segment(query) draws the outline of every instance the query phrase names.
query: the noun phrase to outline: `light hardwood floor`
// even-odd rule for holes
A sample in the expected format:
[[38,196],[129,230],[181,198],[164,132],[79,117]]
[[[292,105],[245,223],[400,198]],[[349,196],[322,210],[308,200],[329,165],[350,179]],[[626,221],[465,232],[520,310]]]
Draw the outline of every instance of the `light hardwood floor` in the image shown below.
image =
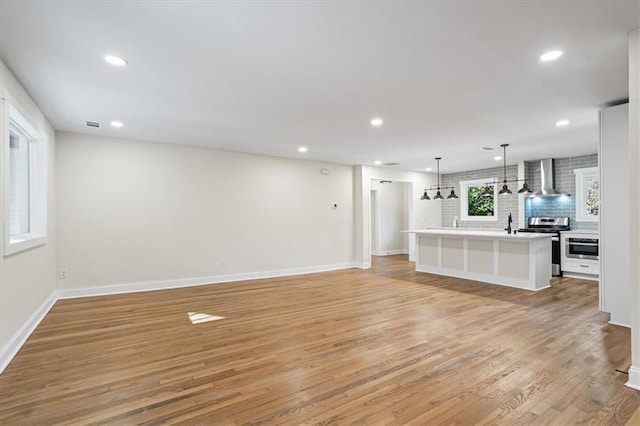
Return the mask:
[[[629,368],[630,338],[628,329],[607,324],[607,316],[597,310],[597,283],[556,277],[552,288],[537,293],[414,272],[405,255],[375,259],[372,270],[351,270],[183,289],[58,301],[0,378],[0,424],[108,423],[113,424],[163,423],[212,424],[248,423],[319,424],[578,424],[625,424],[640,406],[640,393],[623,386],[628,376],[615,370]],[[192,325],[186,313],[195,312],[224,316],[224,320]]]

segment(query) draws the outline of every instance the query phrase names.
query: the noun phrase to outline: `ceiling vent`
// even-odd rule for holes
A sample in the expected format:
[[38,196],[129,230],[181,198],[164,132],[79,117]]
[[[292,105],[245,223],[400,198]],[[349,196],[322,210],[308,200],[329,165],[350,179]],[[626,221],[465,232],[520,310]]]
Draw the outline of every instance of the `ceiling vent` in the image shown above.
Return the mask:
[[386,162],[388,163],[383,163],[384,166],[397,166],[401,163],[393,162]]
[[86,121],[86,126],[89,127],[97,128],[101,128],[101,123],[92,121]]

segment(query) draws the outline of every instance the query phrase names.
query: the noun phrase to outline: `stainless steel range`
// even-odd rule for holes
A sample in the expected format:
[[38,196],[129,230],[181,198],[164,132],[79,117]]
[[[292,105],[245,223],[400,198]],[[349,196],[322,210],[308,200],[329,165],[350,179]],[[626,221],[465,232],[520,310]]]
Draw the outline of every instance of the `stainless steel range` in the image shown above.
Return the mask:
[[570,231],[570,221],[569,217],[529,217],[526,228],[520,228],[517,232],[552,233],[552,275],[559,276],[562,274],[560,266],[561,262],[560,233],[562,231]]

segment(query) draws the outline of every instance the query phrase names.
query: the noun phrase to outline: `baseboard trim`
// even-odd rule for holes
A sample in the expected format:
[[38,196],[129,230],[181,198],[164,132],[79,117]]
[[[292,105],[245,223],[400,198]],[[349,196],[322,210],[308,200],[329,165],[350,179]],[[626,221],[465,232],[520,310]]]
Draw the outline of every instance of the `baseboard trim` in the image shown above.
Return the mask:
[[31,316],[0,351],[0,373],[2,373],[24,344],[58,299],[57,291],[54,291]]
[[409,254],[409,251],[405,249],[399,249],[397,250],[392,250],[374,251],[373,250],[371,254],[375,256],[387,256],[392,255]]
[[625,384],[627,387],[640,391],[640,367],[637,367],[632,365],[629,369],[628,374],[629,372],[629,379]]
[[196,286],[227,283],[241,281],[289,276],[333,271],[358,267],[360,266],[354,263],[341,263],[335,264],[267,271],[199,277],[180,279],[164,280],[118,284],[106,286],[89,286],[80,288],[64,289],[58,289],[58,299],[66,299],[130,293],[161,290]]
[[449,277],[455,277],[479,282],[531,291],[540,291],[551,287],[550,283],[537,288],[531,288],[531,283],[527,280],[505,277],[498,277],[497,275],[489,274],[477,273],[454,269],[449,269],[434,267],[426,265],[417,265],[415,271],[420,272]]
[[597,282],[599,281],[599,275],[597,274],[586,274],[582,273],[570,272],[562,271],[562,275],[563,277],[580,279],[589,280]]
[[620,326],[628,328],[631,328],[631,326],[626,324],[621,323],[613,321],[612,322],[611,320],[607,322],[612,325]]

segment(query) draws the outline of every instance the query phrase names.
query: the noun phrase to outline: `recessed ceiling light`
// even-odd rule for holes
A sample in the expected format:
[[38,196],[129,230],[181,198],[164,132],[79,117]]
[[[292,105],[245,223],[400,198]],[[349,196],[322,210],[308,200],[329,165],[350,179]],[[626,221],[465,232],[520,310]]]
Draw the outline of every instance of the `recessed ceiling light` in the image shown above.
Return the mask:
[[303,153],[307,152],[309,148],[302,146],[298,148],[298,152]]
[[425,171],[430,172],[433,170],[431,167],[427,167],[425,170]]
[[563,55],[563,52],[559,50],[553,50],[555,51],[550,51],[543,54],[539,58],[541,62],[547,62],[552,61],[559,58]]
[[122,66],[126,66],[128,63],[126,59],[116,56],[110,55],[106,55],[104,58],[106,62],[112,65],[122,67]]
[[381,165],[382,163],[382,161],[378,160],[377,160],[373,163],[376,165]]
[[501,156],[495,156],[494,159],[495,161],[499,161],[503,159],[503,157]]
[[375,127],[379,127],[382,126],[383,122],[384,121],[380,118],[378,117],[374,117],[370,122],[371,125]]
[[494,150],[494,148],[489,146],[488,146],[484,146],[486,147],[482,147],[481,150],[489,152],[487,151],[490,151]]
[[565,119],[561,120],[560,120],[555,123],[557,127],[561,127],[566,126],[570,124],[570,121]]
[[123,122],[119,121],[111,121],[110,125],[113,127],[120,128],[122,128],[124,126]]

